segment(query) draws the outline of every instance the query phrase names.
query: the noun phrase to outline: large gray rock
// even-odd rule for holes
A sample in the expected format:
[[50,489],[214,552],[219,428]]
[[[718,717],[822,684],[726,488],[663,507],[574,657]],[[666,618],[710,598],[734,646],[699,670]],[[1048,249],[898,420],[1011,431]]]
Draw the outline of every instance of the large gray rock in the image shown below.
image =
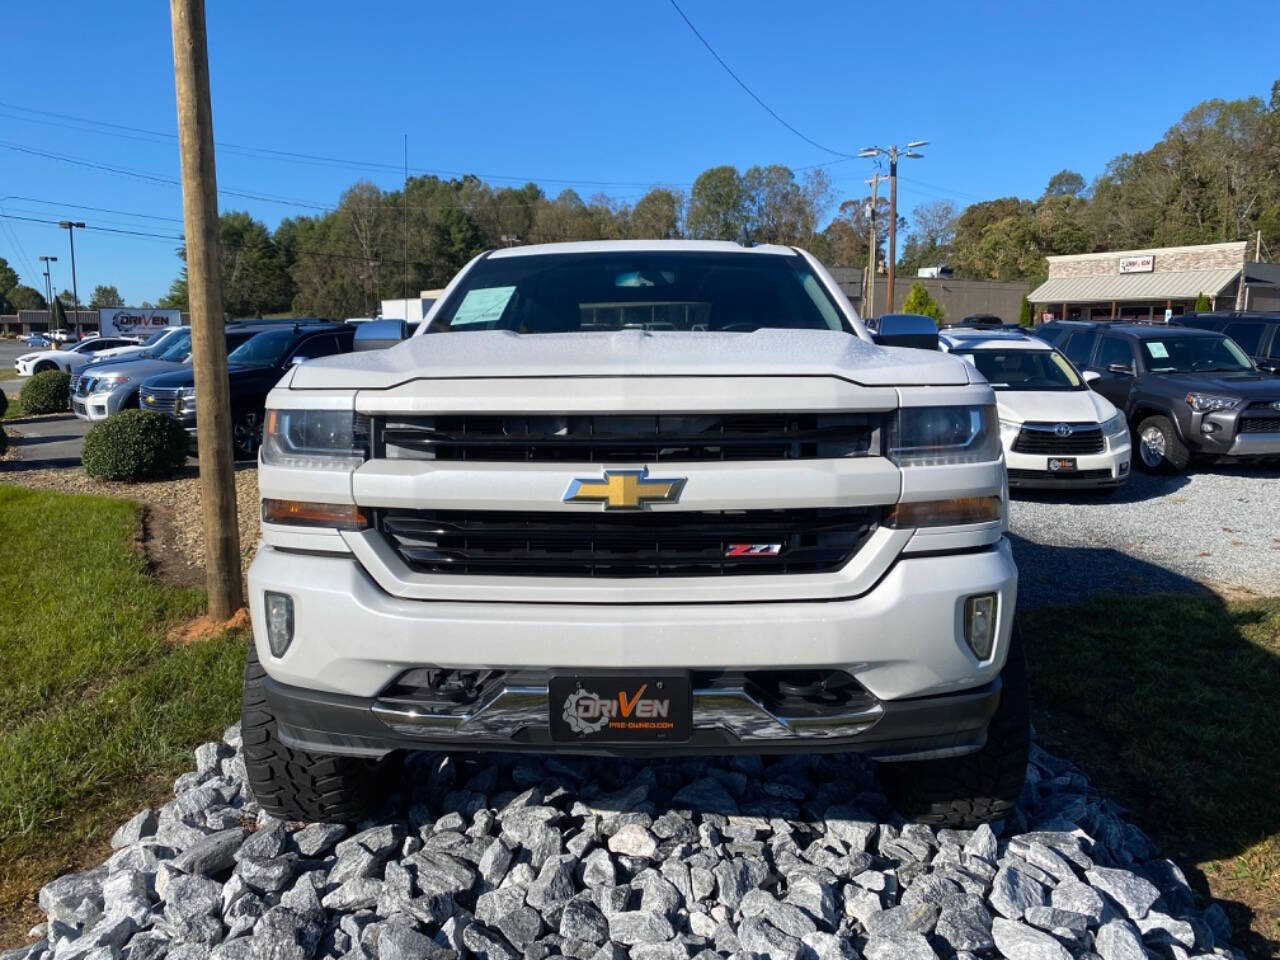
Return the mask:
[[616,913],[608,918],[610,940],[625,945],[644,943],[665,942],[674,936],[673,928],[666,917],[654,912],[638,911]]
[[989,900],[993,908],[1001,915],[1014,921],[1021,918],[1027,907],[1045,905],[1048,898],[1046,888],[1020,870],[1012,867],[1002,867],[995,876]]
[[806,951],[802,954],[803,960],[856,960],[857,956],[856,952],[847,938],[821,932],[807,934],[801,939]]
[[1059,885],[1052,890],[1050,897],[1051,906],[1086,916],[1090,919],[1091,925],[1096,926],[1102,922],[1107,909],[1100,894],[1090,886],[1079,881],[1069,881]]
[[843,804],[834,804],[826,810],[825,819],[827,832],[847,845],[851,851],[860,852],[868,849],[868,844],[877,836],[878,824],[866,816],[865,812],[851,805]]
[[873,914],[867,918],[864,924],[870,936],[892,939],[909,932],[928,934],[934,929],[939,913],[938,909],[935,905],[927,903],[919,903],[912,905],[899,905]]
[[237,826],[212,833],[203,837],[173,858],[173,866],[184,873],[211,875],[219,874],[231,869],[237,859],[236,855],[245,839],[247,833],[243,827]]
[[592,903],[584,899],[576,898],[566,904],[562,913],[559,928],[560,935],[566,938],[594,944],[604,943],[609,937],[609,922],[598,908]]
[[863,948],[863,954],[866,960],[938,960],[937,954],[933,951],[924,935],[917,933],[908,933],[893,937],[872,937]]
[[1003,956],[1011,960],[1072,960],[1072,954],[1058,941],[1048,934],[1022,923],[997,916],[993,922],[992,932],[997,948]]
[[1117,919],[1104,924],[1096,933],[1094,939],[1094,950],[1105,960],[1147,960],[1147,955],[1138,931],[1129,921]]
[[66,874],[45,885],[39,892],[38,903],[42,911],[51,919],[74,924],[77,911],[88,901],[99,912],[102,908],[102,887],[107,875],[107,868],[103,866],[78,874]]
[[956,951],[982,952],[990,949],[994,944],[991,915],[981,903],[976,901],[969,904],[944,908],[938,917],[934,933]]
[[768,875],[768,868],[761,860],[734,859],[718,863],[713,871],[717,884],[717,896],[719,901],[732,909],[736,909],[747,892],[760,886]]
[[546,861],[535,880],[528,886],[527,903],[535,909],[544,912],[562,905],[570,899],[574,893],[572,858],[565,856]]
[[754,954],[765,956],[772,960],[799,960],[805,949],[799,938],[787,934],[777,928],[762,916],[753,916],[744,920],[738,927],[737,935],[743,949]]
[[273,820],[258,829],[243,842],[236,854],[235,860],[239,861],[247,857],[263,859],[270,859],[278,857],[283,853],[288,837],[284,821]]
[[1120,906],[1127,916],[1135,920],[1144,917],[1160,896],[1160,891],[1149,881],[1127,870],[1097,867],[1086,871],[1086,879],[1091,886],[1107,895]]
[[324,908],[337,911],[350,911],[373,907],[377,904],[385,889],[384,881],[371,878],[356,878],[346,882],[326,895],[320,900]]
[[131,845],[144,838],[154,836],[158,826],[158,820],[154,811],[150,808],[146,808],[135,815],[113,833],[110,843],[113,850],[120,849]]
[[770,893],[761,889],[755,889],[748,892],[741,901],[739,911],[743,918],[761,917],[766,920],[775,928],[788,936],[798,940],[811,933],[817,932],[816,924],[813,918],[799,908],[791,904],[780,902]]
[[122,870],[110,876],[103,884],[102,891],[104,916],[113,918],[129,917],[139,929],[146,926],[151,910],[151,900],[148,879],[142,872],[134,870]]
[[164,910],[166,919],[177,917],[184,919],[220,914],[222,903],[221,893],[222,885],[211,879],[200,875],[180,875],[170,880],[163,894]]
[[634,823],[624,826],[610,837],[607,842],[608,849],[613,853],[620,855],[637,857],[647,859],[652,859],[657,849],[657,841],[647,828]]
[[497,887],[505,876],[515,858],[515,851],[504,841],[500,838],[494,838],[488,844],[478,863],[478,870],[481,878],[488,887]]

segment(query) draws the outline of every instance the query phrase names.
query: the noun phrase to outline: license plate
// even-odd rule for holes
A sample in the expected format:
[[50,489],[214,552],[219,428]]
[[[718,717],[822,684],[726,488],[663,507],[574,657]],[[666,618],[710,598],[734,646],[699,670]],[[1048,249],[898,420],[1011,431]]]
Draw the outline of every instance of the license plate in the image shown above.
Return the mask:
[[550,728],[552,739],[558,742],[637,744],[687,741],[692,733],[690,680],[687,674],[620,675],[562,674],[549,679]]
[[1069,473],[1077,471],[1077,458],[1049,458],[1047,462],[1047,468],[1049,473]]

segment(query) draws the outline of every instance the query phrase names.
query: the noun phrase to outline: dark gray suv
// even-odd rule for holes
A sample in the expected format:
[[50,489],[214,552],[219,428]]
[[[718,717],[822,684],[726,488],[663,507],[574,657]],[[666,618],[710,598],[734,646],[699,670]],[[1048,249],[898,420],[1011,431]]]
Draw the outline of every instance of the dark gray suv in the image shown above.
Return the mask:
[[1093,388],[1126,413],[1135,442],[1138,463],[1150,472],[1182,472],[1195,454],[1217,457],[1280,458],[1280,380],[1259,371],[1242,349],[1230,338],[1215,332],[1176,326],[1059,321],[1035,328],[1032,332],[1057,346],[1083,373]]

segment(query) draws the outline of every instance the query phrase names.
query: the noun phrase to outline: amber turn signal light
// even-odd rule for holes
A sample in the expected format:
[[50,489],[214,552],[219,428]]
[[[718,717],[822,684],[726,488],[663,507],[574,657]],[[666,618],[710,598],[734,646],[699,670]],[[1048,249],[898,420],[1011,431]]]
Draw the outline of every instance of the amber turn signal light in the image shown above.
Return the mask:
[[886,522],[887,526],[898,528],[913,528],[985,523],[999,520],[1002,515],[1002,501],[998,495],[959,498],[947,500],[899,503],[892,507]]
[[352,530],[364,529],[369,526],[368,516],[355,504],[336,504],[276,499],[263,499],[262,504],[262,521],[267,523]]

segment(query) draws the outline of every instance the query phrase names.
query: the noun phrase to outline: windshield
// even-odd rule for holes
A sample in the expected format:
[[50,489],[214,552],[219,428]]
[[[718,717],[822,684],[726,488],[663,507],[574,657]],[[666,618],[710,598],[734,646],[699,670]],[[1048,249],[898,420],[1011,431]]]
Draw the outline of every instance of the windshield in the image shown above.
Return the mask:
[[1141,340],[1148,368],[1155,373],[1243,372],[1253,370],[1253,364],[1234,342],[1225,336],[1185,336]]
[[593,254],[559,254],[490,258],[477,263],[443,304],[425,333],[506,330],[527,334],[575,332],[612,332],[621,330],[750,332],[762,328],[808,329],[852,332],[834,303],[803,258],[762,254],[643,251]]
[[228,355],[228,363],[254,367],[267,367],[277,365],[294,340],[294,333],[292,329],[280,329],[282,330],[267,331],[256,334],[239,346]]
[[191,335],[189,330],[175,335],[153,354],[153,359],[182,363],[189,358],[191,351]]
[[1069,362],[1057,350],[1005,349],[983,349],[955,352],[976,367],[996,391],[1064,391],[1084,389],[1084,383]]
[[155,332],[142,341],[140,345],[146,347],[151,347],[155,345],[172,331],[167,329],[163,329]]

